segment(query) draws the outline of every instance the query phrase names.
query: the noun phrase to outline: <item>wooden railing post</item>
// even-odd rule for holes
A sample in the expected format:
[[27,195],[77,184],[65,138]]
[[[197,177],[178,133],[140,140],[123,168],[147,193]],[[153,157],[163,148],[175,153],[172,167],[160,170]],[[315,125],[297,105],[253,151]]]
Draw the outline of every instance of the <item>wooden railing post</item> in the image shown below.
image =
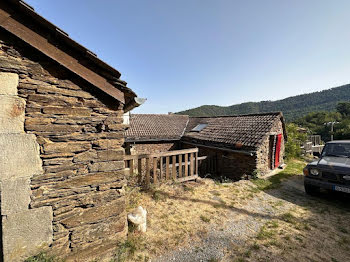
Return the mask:
[[190,153],[190,176],[193,176],[194,174],[194,166],[193,163],[194,165],[193,153]]
[[142,182],[142,159],[140,159],[142,158],[138,159],[138,183],[141,184]]
[[129,172],[130,176],[133,176],[134,172],[134,159],[130,159],[132,160],[128,160],[130,161],[129,164],[129,170],[130,168]]
[[163,157],[160,157],[160,181],[163,177],[163,164],[164,160],[163,162]]
[[172,158],[172,176],[174,180],[177,178],[176,167],[176,155],[173,155]]
[[178,157],[179,161],[179,178],[183,177],[182,176],[182,156],[184,155],[180,154]]
[[166,174],[165,179],[168,180],[169,178],[169,156],[167,156],[166,159]]
[[157,162],[158,162],[156,157],[154,157],[153,160],[153,183],[157,184],[155,183],[157,183]]
[[146,188],[149,188],[150,182],[150,159],[148,156],[146,159],[146,173],[145,182]]
[[185,172],[184,176],[187,177],[188,175],[188,155],[186,152],[185,157]]
[[198,175],[198,163],[199,165],[198,160],[198,150],[195,154],[195,174]]

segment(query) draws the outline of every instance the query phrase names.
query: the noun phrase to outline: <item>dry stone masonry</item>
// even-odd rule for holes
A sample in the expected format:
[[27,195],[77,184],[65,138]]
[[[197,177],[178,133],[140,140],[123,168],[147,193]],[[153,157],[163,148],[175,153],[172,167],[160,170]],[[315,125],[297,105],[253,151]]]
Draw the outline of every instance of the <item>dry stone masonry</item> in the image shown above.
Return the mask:
[[126,183],[124,164],[123,135],[126,127],[122,123],[123,105],[111,99],[46,57],[32,49],[28,50],[28,46],[4,32],[0,31],[0,80],[0,146],[2,150],[0,158],[1,206],[4,261],[20,261],[23,257],[32,255],[49,245],[49,251],[74,261],[89,261],[94,257],[101,258],[104,254],[114,250],[117,242],[125,238],[127,231],[124,187]]

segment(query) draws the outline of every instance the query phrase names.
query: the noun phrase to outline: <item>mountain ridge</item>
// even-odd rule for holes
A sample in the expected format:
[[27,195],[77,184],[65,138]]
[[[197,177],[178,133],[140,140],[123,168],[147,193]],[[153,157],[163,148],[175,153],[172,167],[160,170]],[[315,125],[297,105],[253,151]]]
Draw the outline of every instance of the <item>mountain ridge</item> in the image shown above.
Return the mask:
[[342,101],[350,101],[350,84],[343,85],[320,91],[288,97],[283,99],[272,101],[271,100],[256,102],[247,102],[228,106],[206,105],[178,112],[175,114],[184,114],[192,116],[217,116],[258,113],[282,111],[285,117],[288,121],[292,121],[303,116],[308,113],[316,111],[331,111],[335,110],[336,104]]

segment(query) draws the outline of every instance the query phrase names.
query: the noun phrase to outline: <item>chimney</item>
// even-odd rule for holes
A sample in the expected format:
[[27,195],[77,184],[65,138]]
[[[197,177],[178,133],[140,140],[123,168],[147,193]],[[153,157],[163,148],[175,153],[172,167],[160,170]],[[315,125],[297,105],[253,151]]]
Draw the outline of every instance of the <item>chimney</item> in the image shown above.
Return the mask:
[[130,111],[128,112],[123,114],[123,124],[125,125],[129,125],[130,123]]

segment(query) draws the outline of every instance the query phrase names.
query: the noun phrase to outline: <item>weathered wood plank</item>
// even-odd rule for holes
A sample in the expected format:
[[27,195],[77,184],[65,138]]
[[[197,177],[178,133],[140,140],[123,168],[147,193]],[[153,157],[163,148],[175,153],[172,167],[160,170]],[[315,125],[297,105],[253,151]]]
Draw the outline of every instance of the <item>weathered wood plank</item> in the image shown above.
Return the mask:
[[168,156],[178,155],[188,153],[193,153],[198,152],[198,148],[194,148],[190,149],[178,150],[163,152],[159,153],[151,154],[153,157]]
[[130,161],[129,163],[130,173],[129,172],[130,176],[133,176],[134,172],[134,160],[133,159],[131,160]]
[[105,78],[81,64],[77,59],[71,56],[67,53],[58,48],[47,40],[47,39],[37,33],[11,17],[8,13],[3,10],[0,14],[0,26],[18,37],[33,47],[37,49],[66,68],[90,83],[116,99],[123,103],[125,103],[124,95],[122,91],[119,90],[107,81]]
[[157,177],[157,162],[158,162],[157,158],[153,158],[153,183],[157,184],[155,183],[159,182],[156,180],[158,180]]
[[198,152],[194,153],[195,155],[195,175],[198,175],[198,163],[199,165],[198,156]]
[[190,153],[190,176],[193,176],[194,174],[194,160],[193,153]]
[[167,155],[166,160],[166,170],[165,179],[168,180],[169,178],[169,158]]
[[150,158],[146,158],[146,173],[145,182],[146,188],[148,188],[150,184]]
[[179,170],[179,176],[181,179],[182,175],[182,168],[183,170],[182,161],[182,156],[184,155],[180,155],[178,156],[179,160],[179,164],[178,162]]
[[124,156],[124,160],[136,159],[154,157],[163,157],[177,155],[189,153],[193,153],[198,152],[198,148],[194,148],[192,149],[176,150],[152,154],[148,154],[132,155],[128,155]]
[[179,182],[184,182],[192,180],[195,180],[200,176],[196,175],[192,175],[194,176],[190,176],[179,178],[175,181]]
[[164,178],[163,177],[163,166],[164,158],[162,157],[160,157],[160,179]]
[[188,155],[186,152],[185,157],[185,172],[184,177],[187,177],[188,175]]
[[138,183],[141,184],[142,182],[142,159],[138,159]]
[[172,176],[174,180],[175,180],[177,176],[176,169],[176,155],[173,155],[172,158]]

